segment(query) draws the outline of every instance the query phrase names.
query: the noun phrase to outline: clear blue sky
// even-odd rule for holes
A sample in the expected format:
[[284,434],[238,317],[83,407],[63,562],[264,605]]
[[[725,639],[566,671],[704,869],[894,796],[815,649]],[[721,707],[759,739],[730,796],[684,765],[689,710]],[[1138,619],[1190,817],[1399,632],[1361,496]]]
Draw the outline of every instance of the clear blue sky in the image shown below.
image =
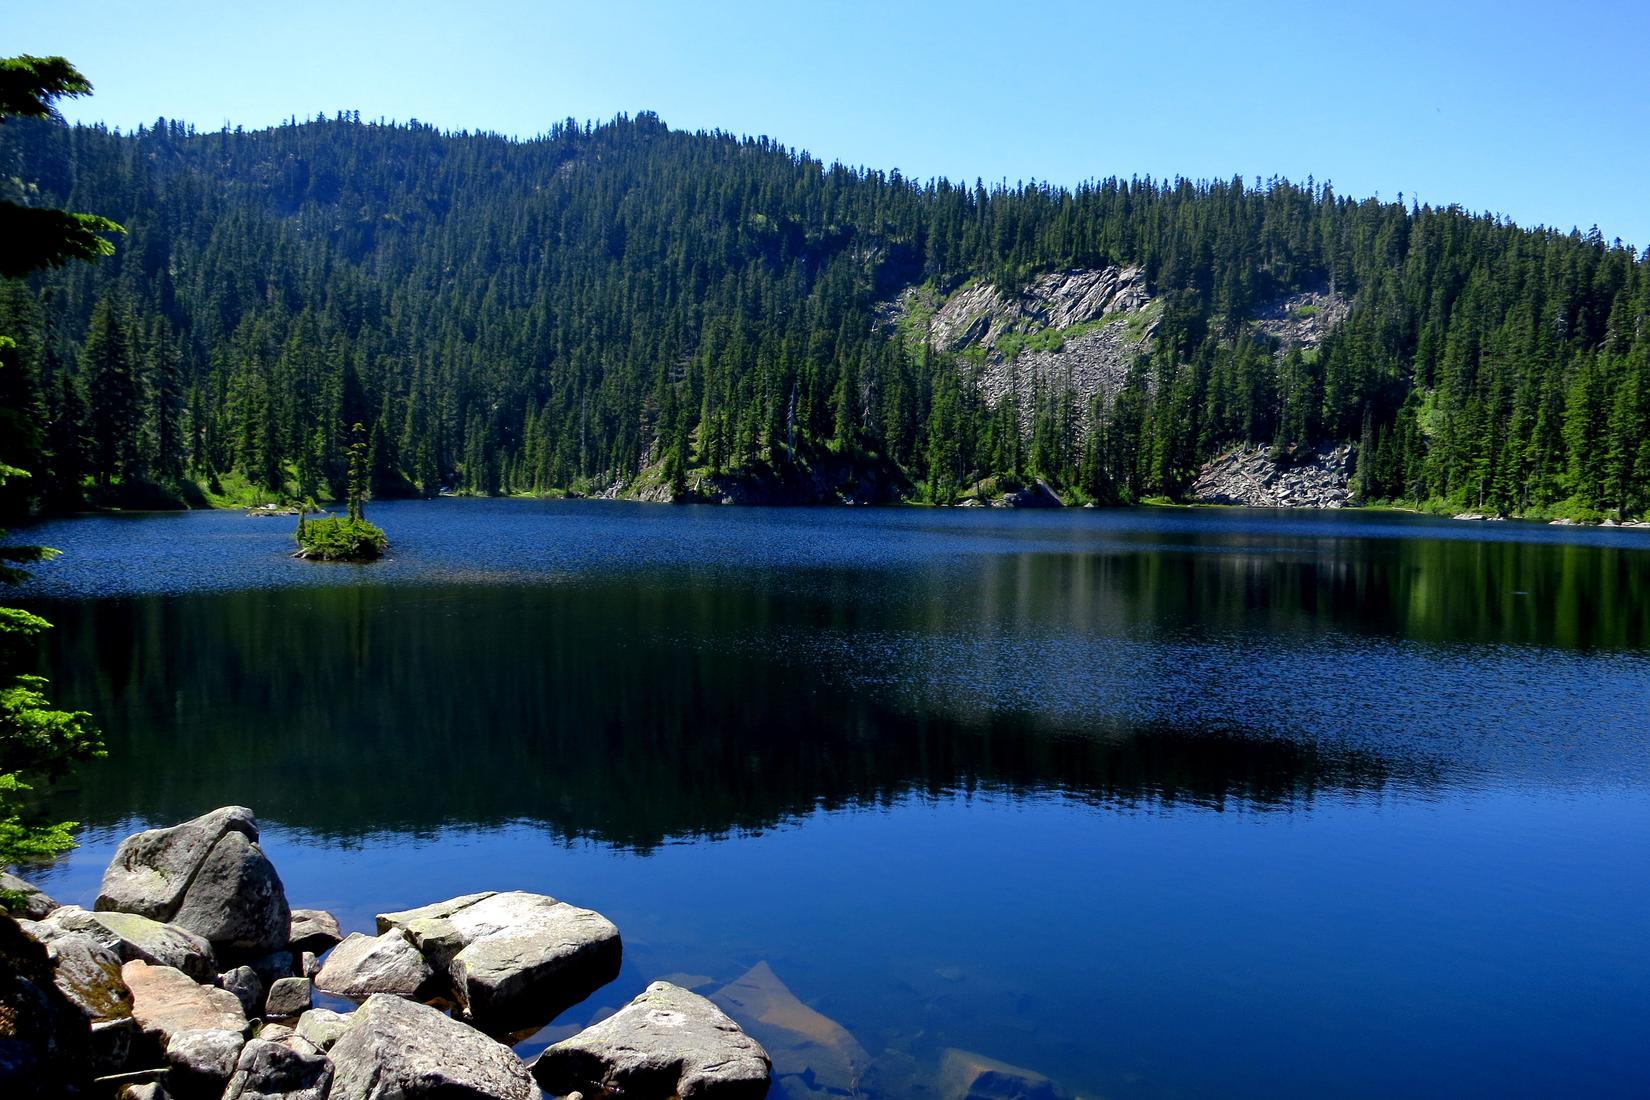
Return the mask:
[[128,128],[164,115],[214,129],[226,121],[251,127],[339,110],[531,137],[562,117],[598,120],[651,108],[673,127],[764,134],[822,157],[930,178],[1076,181],[1110,175],[1330,178],[1343,195],[1405,197],[1506,214],[1522,224],[1600,229],[1642,248],[1650,241],[1650,0],[1294,2],[991,2],[640,3],[623,0],[570,4],[508,0],[394,3],[9,0],[0,11],[0,53],[63,53],[98,86],[94,97],[65,105],[67,117]]

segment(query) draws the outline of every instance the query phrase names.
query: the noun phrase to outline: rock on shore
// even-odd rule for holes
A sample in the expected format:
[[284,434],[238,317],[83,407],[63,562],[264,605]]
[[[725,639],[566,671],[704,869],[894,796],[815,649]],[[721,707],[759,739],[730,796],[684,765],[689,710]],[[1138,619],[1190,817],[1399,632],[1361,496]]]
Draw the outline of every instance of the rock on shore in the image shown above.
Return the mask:
[[1344,444],[1322,452],[1274,454],[1271,448],[1259,445],[1241,445],[1204,464],[1192,488],[1192,499],[1200,502],[1257,507],[1341,508],[1350,501],[1350,477],[1353,465],[1352,448]]
[[479,1027],[497,1030],[549,1020],[618,976],[622,950],[618,929],[602,915],[544,895],[515,891],[456,899],[417,911],[379,915],[378,924],[404,933],[437,969],[446,971],[456,1002]]
[[334,1068],[330,1100],[434,1100],[445,1097],[482,1097],[500,1100],[531,1100],[534,1084],[522,1062],[509,1048],[431,1007],[384,994],[373,995],[355,1013],[350,1027],[329,1052]]
[[762,1100],[769,1087],[772,1063],[766,1051],[710,1000],[666,982],[655,982],[616,1014],[545,1050],[533,1063],[532,1074],[546,1091],[554,1094],[615,1092],[633,1100]]
[[101,912],[124,912],[176,925],[207,939],[220,954],[250,957],[285,948],[289,940],[291,914],[280,878],[259,846],[256,821],[251,809],[227,806],[180,825],[143,832],[123,841],[106,873],[94,908]]

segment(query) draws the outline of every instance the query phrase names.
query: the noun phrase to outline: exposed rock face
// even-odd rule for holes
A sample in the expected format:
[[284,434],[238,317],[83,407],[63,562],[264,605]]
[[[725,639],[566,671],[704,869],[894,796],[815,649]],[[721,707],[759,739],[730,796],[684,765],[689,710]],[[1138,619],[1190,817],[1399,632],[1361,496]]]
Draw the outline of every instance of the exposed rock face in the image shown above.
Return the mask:
[[872,1060],[864,1048],[844,1027],[801,1002],[764,961],[759,963],[745,974],[712,995],[711,999],[739,1022],[760,1042],[772,1059],[772,1072],[788,1095],[802,1095],[815,1090],[850,1096],[858,1091],[861,1076]]
[[1192,498],[1201,502],[1262,507],[1341,508],[1349,502],[1352,449],[1344,444],[1326,452],[1273,457],[1268,447],[1244,444],[1204,464],[1192,489]]
[[1325,290],[1296,294],[1275,303],[1261,313],[1253,323],[1256,331],[1278,342],[1284,350],[1293,347],[1308,349],[1317,348],[1329,332],[1345,320],[1351,309],[1350,300]]
[[989,284],[980,284],[955,292],[934,315],[928,332],[936,348],[943,351],[960,351],[973,344],[994,349],[1008,332],[1048,329],[1065,329],[1109,315],[1138,312],[1151,302],[1142,268],[1107,268],[1098,270],[1077,270],[1043,275],[1017,294]]
[[168,1044],[172,1036],[184,1031],[217,1030],[243,1033],[247,1026],[247,1020],[235,995],[227,991],[201,985],[184,973],[171,967],[157,966],[139,960],[125,963],[121,974],[133,996],[132,1014],[146,1034],[159,1037]]
[[942,1100],[1060,1100],[1061,1094],[1050,1079],[1040,1073],[1005,1063],[968,1051],[948,1049],[942,1057],[938,1093]]
[[517,891],[487,895],[466,903],[461,898],[412,912],[431,915],[389,914],[379,917],[380,924],[403,930],[433,965],[447,972],[456,1001],[477,1025],[491,1030],[544,1023],[614,979],[619,972],[622,951],[618,930],[606,917],[547,896]]
[[334,1071],[330,1094],[331,1100],[414,1100],[456,1097],[489,1098],[493,1100],[530,1100],[534,1093],[533,1083],[521,1061],[510,1049],[433,1008],[387,995],[374,995],[356,1012],[349,1028],[330,1050]]
[[84,933],[125,962],[140,960],[156,965],[173,967],[200,981],[211,981],[217,969],[212,947],[205,939],[183,928],[130,913],[91,913],[77,906],[63,906],[33,927],[33,934],[43,942],[49,942],[66,933]]
[[331,1083],[333,1070],[331,1061],[321,1054],[299,1049],[285,1043],[256,1039],[247,1043],[240,1053],[233,1075],[223,1096],[223,1100],[326,1100]]
[[36,887],[13,875],[0,870],[0,892],[24,895],[21,901],[9,909],[0,902],[0,913],[7,913],[13,917],[31,920],[40,920],[59,907],[58,903]]
[[435,972],[403,930],[394,929],[376,938],[355,932],[332,950],[315,979],[315,987],[326,993],[358,1000],[382,993],[406,997],[417,996],[425,990]]
[[166,1044],[166,1060],[171,1071],[167,1078],[168,1090],[182,1100],[214,1100],[221,1096],[236,1068],[245,1040],[239,1031],[223,1029],[182,1030],[171,1035]]
[[[955,292],[934,312],[926,334],[937,349],[954,353],[977,347],[985,352],[979,383],[987,404],[995,404],[1011,390],[1016,393],[1026,425],[1030,425],[1037,389],[1073,389],[1083,409],[1097,393],[1109,401],[1122,388],[1131,365],[1141,352],[1149,349],[1156,330],[1156,315],[1142,268],[1108,268],[1045,274],[1018,293],[983,283]],[[1017,340],[1051,330],[1067,330],[1088,325],[1084,330],[1064,335],[1057,350],[1031,347],[1014,356],[1008,354]],[[1108,323],[1091,326],[1105,317]]]
[[656,982],[616,1014],[545,1050],[533,1064],[533,1075],[547,1092],[562,1096],[575,1091],[596,1095],[610,1090],[632,1100],[762,1100],[769,1086],[772,1064],[765,1050],[710,1000],[668,983]]
[[297,909],[291,911],[288,949],[295,953],[311,952],[318,955],[325,952],[340,942],[343,938],[337,919],[325,910]]
[[258,834],[253,812],[243,807],[224,807],[180,825],[136,834],[123,841],[104,877],[95,908],[99,911],[125,912],[179,925],[204,937],[219,951],[248,958],[285,947],[290,929],[290,912],[281,881],[257,842]]

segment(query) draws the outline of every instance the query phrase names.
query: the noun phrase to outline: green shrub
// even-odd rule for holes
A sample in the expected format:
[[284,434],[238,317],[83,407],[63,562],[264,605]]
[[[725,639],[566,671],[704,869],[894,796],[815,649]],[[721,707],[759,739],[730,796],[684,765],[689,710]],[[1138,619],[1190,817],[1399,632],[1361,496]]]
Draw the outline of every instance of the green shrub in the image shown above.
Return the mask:
[[321,519],[306,522],[300,516],[300,524],[295,536],[299,546],[298,557],[330,561],[369,561],[378,559],[387,548],[387,538],[382,530],[365,520],[350,517]]

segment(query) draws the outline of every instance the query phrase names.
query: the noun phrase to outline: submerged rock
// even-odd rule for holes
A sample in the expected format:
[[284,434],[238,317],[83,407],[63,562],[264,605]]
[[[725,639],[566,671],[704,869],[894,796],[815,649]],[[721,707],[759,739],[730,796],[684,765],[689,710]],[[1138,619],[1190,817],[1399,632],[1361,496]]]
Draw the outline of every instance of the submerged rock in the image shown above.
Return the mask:
[[446,971],[456,1002],[478,1026],[496,1030],[544,1023],[618,976],[622,950],[618,929],[602,915],[544,895],[516,891],[455,900],[405,914],[391,914],[379,919],[404,932],[434,966]]
[[616,1014],[545,1050],[533,1063],[532,1073],[544,1090],[561,1096],[576,1091],[597,1095],[606,1090],[622,1094],[629,1100],[762,1100],[770,1086],[771,1062],[765,1050],[710,1000],[665,982],[655,982]]
[[332,950],[315,978],[315,987],[323,992],[356,1000],[363,1000],[375,994],[385,993],[405,997],[414,997],[424,993],[435,972],[403,930],[395,929],[375,938],[355,932]]
[[425,1098],[466,1097],[489,1100],[529,1100],[534,1094],[533,1082],[519,1058],[507,1047],[431,1007],[387,995],[372,995],[354,1015],[350,1027],[329,1051],[334,1069],[330,1100],[421,1100]]
[[180,825],[138,833],[123,841],[104,876],[95,907],[99,912],[123,912],[177,925],[208,939],[220,952],[249,957],[284,948],[290,935],[290,912],[281,881],[257,842],[258,832],[253,812],[243,807],[224,807]]
[[759,963],[739,978],[711,995],[711,1000],[746,1027],[771,1056],[773,1074],[783,1085],[790,1076],[796,1078],[804,1091],[820,1090],[847,1095],[857,1092],[860,1079],[871,1060],[866,1050],[844,1027],[801,1002],[764,961]]
[[235,995],[225,990],[202,985],[175,968],[151,965],[140,960],[125,963],[121,973],[133,997],[132,1014],[146,1034],[157,1036],[167,1043],[177,1033],[194,1030],[221,1030],[241,1033],[247,1028],[247,1019]]
[[1015,1066],[972,1052],[951,1048],[942,1055],[938,1092],[942,1100],[1061,1100],[1063,1095],[1048,1077],[1035,1071]]

